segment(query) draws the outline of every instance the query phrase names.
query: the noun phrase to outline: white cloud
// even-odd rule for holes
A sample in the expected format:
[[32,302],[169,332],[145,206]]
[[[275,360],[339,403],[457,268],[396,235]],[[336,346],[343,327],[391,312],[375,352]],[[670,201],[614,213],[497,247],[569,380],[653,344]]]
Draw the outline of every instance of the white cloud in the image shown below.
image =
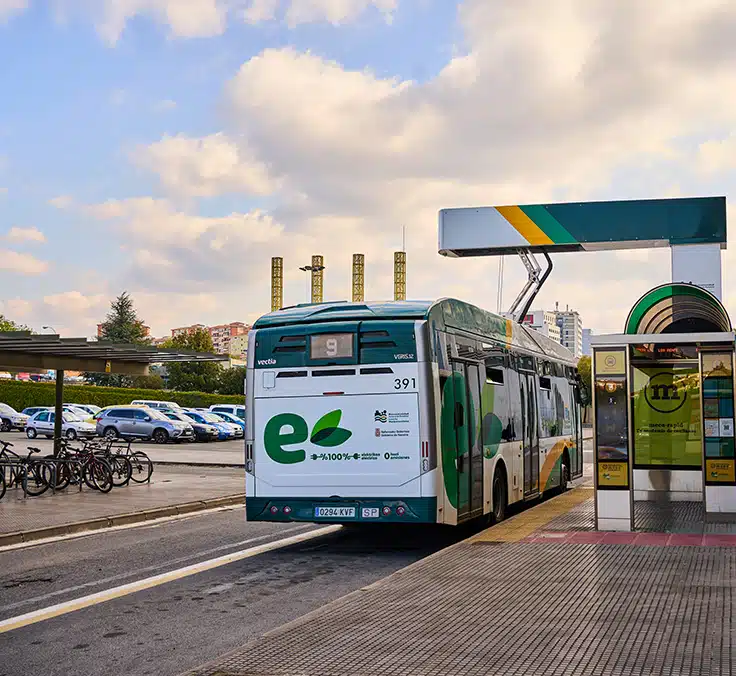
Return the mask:
[[[293,232],[308,235],[311,223],[320,218],[357,223],[352,231],[336,229],[320,241],[346,260],[368,240],[390,250],[398,244],[400,224],[410,226],[409,295],[443,296],[451,286],[457,294],[487,307],[495,294],[495,279],[489,279],[492,260],[442,260],[436,254],[436,213],[441,207],[662,195],[673,183],[686,193],[696,188],[678,144],[682,138],[709,138],[715,129],[731,127],[736,119],[736,46],[725,27],[736,27],[736,9],[714,1],[688,4],[564,0],[543,5],[535,1],[465,0],[459,16],[465,35],[464,52],[453,58],[437,77],[423,84],[344,68],[341,64],[290,48],[267,50],[245,63],[226,89],[230,138],[260,159],[288,186],[274,214]],[[589,298],[580,310],[613,329],[640,293],[669,273],[666,257],[638,253],[556,256],[556,268],[548,284],[549,298],[572,293],[590,274],[617,284],[607,314]],[[610,181],[623,173],[639,194],[615,192]],[[506,290],[522,286],[523,268],[508,275]],[[382,279],[390,279],[389,256],[379,252]],[[350,289],[347,273],[340,284],[340,296]]]
[[[130,253],[125,279],[137,293],[150,293],[152,313],[158,291],[163,306],[174,293],[184,298],[246,299],[248,313],[268,310],[269,256],[284,255],[287,304],[305,299],[305,276],[298,269],[314,252],[326,255],[326,297],[349,298],[351,253],[365,252],[367,297],[391,297],[391,254],[400,245],[402,224],[408,227],[408,291],[410,297],[458,296],[485,307],[496,305],[496,262],[485,259],[456,261],[437,256],[436,230],[437,210],[452,206],[660,196],[673,186],[687,194],[700,188],[690,172],[695,163],[682,152],[682,139],[707,140],[736,122],[735,8],[718,0],[690,3],[589,0],[561,0],[544,4],[533,0],[464,0],[459,16],[463,37],[456,54],[436,76],[423,83],[348,69],[336,62],[291,48],[269,49],[246,62],[225,89],[226,131],[197,139],[179,134],[134,152],[135,163],[156,173],[171,196],[206,197],[227,193],[268,196],[274,210],[201,216],[193,202],[181,209],[169,201],[143,197],[88,206],[87,212],[106,223]],[[669,276],[668,251],[555,255],[555,269],[537,303],[549,306],[556,300],[580,309],[585,323],[599,330],[620,330],[628,310],[641,293]],[[346,21],[371,7],[390,12],[392,7],[365,2],[294,4],[247,4],[251,21]],[[508,261],[505,302],[509,304],[526,276],[518,261]],[[182,300],[179,324],[194,321],[209,308],[188,308]],[[727,167],[724,151],[712,163],[719,171]]]
[[229,1],[225,0],[60,0],[59,14],[65,18],[74,10],[93,17],[98,33],[109,45],[114,46],[122,36],[128,21],[140,16],[145,16],[159,23],[167,26],[173,38],[197,38],[221,35],[225,30]]
[[279,7],[279,0],[250,0],[249,4],[242,14],[244,20],[248,23],[255,24],[275,19],[277,11]]
[[4,316],[12,321],[21,322],[28,317],[31,313],[33,305],[30,301],[19,298],[15,298],[0,303],[0,311]]
[[698,151],[698,165],[701,170],[707,173],[712,174],[730,170],[736,168],[736,134],[733,133],[724,138],[709,140],[700,145]]
[[33,276],[42,274],[48,270],[48,263],[38,259],[31,255],[17,252],[12,250],[4,249],[0,249],[0,271],[4,271]]
[[74,205],[74,201],[72,197],[68,195],[62,195],[51,198],[49,201],[49,204],[54,207],[60,209],[68,209]]
[[397,0],[291,0],[286,11],[286,21],[291,26],[305,23],[326,21],[333,24],[340,24],[355,20],[369,7],[373,7],[383,13],[389,22],[397,6]]
[[269,175],[267,167],[256,159],[241,146],[240,148],[225,135],[220,133],[201,138],[191,138],[184,135],[168,136],[150,146],[138,148],[133,154],[133,160],[140,166],[158,174],[162,183],[169,191],[178,195],[206,197],[229,192],[262,195],[270,194],[276,187],[276,183]]
[[15,14],[20,13],[28,7],[28,0],[0,0],[0,25],[7,21]]
[[[58,0],[57,15],[60,20],[66,21],[70,12],[76,11],[92,17],[101,38],[111,46],[116,45],[130,20],[143,15],[168,28],[171,36],[175,38],[203,38],[221,35],[226,29],[230,17],[237,17],[248,23],[255,24],[283,17],[291,28],[302,23],[327,22],[337,25],[356,20],[370,7],[382,13],[386,20],[390,22],[399,0],[182,0]],[[23,6],[25,0],[0,0],[0,19],[2,19],[2,2]]]
[[43,232],[34,227],[26,228],[12,227],[6,236],[7,240],[15,242],[29,242],[44,243],[46,242],[46,238]]

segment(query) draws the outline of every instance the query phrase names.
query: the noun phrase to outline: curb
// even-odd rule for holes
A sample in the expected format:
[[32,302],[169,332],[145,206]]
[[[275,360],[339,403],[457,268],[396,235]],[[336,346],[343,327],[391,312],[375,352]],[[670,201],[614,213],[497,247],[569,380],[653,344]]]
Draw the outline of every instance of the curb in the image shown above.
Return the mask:
[[195,467],[232,468],[245,470],[245,464],[220,463],[198,462],[172,461],[162,461],[152,460],[154,467],[161,465],[162,466],[178,466]]
[[229,506],[242,505],[245,501],[245,493],[238,494],[191,502],[105,517],[95,518],[67,524],[0,535],[0,548],[7,546],[28,543],[48,538],[95,531],[113,527],[135,524],[166,517],[190,514],[201,511]]

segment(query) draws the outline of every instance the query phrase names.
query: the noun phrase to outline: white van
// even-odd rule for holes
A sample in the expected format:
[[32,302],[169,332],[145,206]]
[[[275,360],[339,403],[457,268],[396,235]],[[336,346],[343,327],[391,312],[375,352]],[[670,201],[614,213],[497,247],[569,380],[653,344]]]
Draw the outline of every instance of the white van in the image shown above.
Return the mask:
[[236,416],[242,420],[246,419],[245,418],[245,405],[223,404],[217,404],[209,406],[209,410],[215,413],[228,413],[232,415]]
[[170,401],[144,400],[135,400],[131,402],[131,405],[146,406],[158,410],[176,410],[182,408],[176,402]]

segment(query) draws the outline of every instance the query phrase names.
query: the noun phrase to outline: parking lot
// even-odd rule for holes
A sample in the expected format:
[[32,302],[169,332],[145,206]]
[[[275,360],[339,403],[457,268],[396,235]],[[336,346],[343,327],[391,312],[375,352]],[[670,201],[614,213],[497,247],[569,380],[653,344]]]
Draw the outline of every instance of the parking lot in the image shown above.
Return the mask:
[[[198,442],[159,444],[140,441],[132,442],[136,449],[144,451],[155,464],[172,463],[194,465],[207,465],[244,467],[244,443],[242,439],[202,443]],[[50,454],[53,450],[53,441],[45,438],[28,439],[24,432],[17,432],[0,433],[0,439],[9,442],[14,445],[12,450],[21,455],[25,454],[29,445]]]

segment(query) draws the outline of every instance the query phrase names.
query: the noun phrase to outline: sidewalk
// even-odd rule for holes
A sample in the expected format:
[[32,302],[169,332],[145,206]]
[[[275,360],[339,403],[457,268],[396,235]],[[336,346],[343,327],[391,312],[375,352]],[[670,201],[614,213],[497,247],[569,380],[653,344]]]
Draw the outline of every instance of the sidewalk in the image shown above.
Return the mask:
[[9,489],[0,503],[0,547],[54,536],[127,524],[233,504],[244,504],[244,473],[236,469],[172,467],[155,464],[150,484],[136,484],[132,482],[126,487],[114,488],[109,494],[102,494],[85,486],[81,492],[74,486],[54,494],[49,490],[41,496],[24,498],[22,488]]
[[199,676],[465,676],[487,674],[530,676],[637,674],[669,676],[733,674],[736,655],[736,534],[598,533],[593,530],[592,487],[581,487],[544,503],[271,632],[214,663],[190,672]]

